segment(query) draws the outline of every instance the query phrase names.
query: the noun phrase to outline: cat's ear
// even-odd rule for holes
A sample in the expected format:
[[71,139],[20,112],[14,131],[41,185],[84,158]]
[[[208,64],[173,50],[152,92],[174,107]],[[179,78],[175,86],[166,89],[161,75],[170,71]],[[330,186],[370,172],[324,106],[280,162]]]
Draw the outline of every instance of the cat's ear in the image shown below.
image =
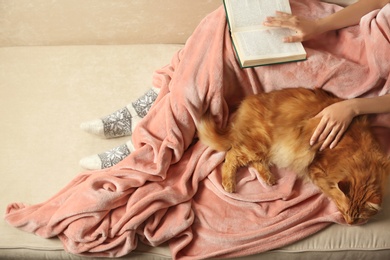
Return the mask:
[[349,181],[344,179],[344,180],[338,182],[338,187],[345,195],[345,196],[349,197],[350,190],[351,184]]

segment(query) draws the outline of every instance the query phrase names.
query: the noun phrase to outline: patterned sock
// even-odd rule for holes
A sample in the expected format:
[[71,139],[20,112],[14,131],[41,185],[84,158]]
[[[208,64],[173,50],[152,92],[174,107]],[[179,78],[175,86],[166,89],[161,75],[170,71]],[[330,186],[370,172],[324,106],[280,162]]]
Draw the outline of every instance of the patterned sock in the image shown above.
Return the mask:
[[95,134],[104,138],[112,138],[126,136],[131,135],[137,123],[145,116],[156,99],[160,89],[152,87],[145,94],[140,97],[135,101],[103,118],[97,119],[82,123],[80,126],[83,130],[89,133]]
[[121,161],[126,157],[133,151],[134,151],[134,147],[131,141],[129,141],[125,144],[121,145],[99,154],[89,156],[84,158],[80,160],[80,165],[84,168],[90,170],[95,170],[108,168],[114,165],[115,165]]

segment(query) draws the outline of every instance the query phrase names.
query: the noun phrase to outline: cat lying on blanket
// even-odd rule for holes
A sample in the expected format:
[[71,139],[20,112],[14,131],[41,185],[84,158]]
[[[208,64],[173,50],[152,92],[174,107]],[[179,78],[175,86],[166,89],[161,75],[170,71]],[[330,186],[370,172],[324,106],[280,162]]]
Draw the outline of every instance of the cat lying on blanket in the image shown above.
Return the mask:
[[354,119],[343,137],[335,148],[319,151],[321,143],[310,146],[309,141],[320,119],[313,117],[328,105],[342,100],[320,89],[293,88],[281,90],[249,96],[241,104],[231,123],[225,129],[218,129],[212,117],[208,115],[203,117],[198,127],[199,137],[201,141],[217,151],[227,151],[225,160],[222,170],[222,185],[227,192],[235,192],[235,178],[238,167],[249,166],[255,168],[263,180],[269,185],[275,185],[277,181],[269,169],[269,165],[275,165],[280,168],[287,168],[294,171],[301,177],[307,177],[334,201],[348,224],[362,224],[379,211],[385,187],[386,178],[390,171],[390,162],[383,152],[370,131],[369,123],[366,116],[360,116]]

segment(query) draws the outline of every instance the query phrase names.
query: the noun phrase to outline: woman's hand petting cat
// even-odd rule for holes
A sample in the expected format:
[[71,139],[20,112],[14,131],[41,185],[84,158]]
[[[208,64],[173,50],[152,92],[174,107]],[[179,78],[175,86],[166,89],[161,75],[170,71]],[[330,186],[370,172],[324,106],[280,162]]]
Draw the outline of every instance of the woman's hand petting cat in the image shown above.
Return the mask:
[[324,142],[321,146],[320,151],[328,147],[331,149],[335,147],[348,127],[355,115],[354,109],[349,104],[348,100],[345,101],[337,102],[325,108],[319,113],[314,118],[321,118],[321,119],[312,136],[310,140],[310,145],[313,145],[317,142]]
[[275,27],[279,27],[288,28],[294,30],[297,34],[283,38],[284,42],[299,42],[307,40],[313,37],[319,33],[317,29],[317,22],[314,20],[309,20],[302,17],[296,16],[283,12],[277,11],[275,17],[267,17],[263,24],[266,26]]

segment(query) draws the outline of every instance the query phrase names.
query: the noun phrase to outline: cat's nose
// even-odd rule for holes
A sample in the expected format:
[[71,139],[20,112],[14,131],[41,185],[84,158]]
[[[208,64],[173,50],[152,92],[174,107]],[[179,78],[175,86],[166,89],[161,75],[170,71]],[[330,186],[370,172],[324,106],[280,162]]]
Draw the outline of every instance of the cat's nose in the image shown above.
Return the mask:
[[347,225],[353,225],[353,221],[354,222],[352,218],[350,217],[351,216],[345,215],[343,216],[345,221]]

